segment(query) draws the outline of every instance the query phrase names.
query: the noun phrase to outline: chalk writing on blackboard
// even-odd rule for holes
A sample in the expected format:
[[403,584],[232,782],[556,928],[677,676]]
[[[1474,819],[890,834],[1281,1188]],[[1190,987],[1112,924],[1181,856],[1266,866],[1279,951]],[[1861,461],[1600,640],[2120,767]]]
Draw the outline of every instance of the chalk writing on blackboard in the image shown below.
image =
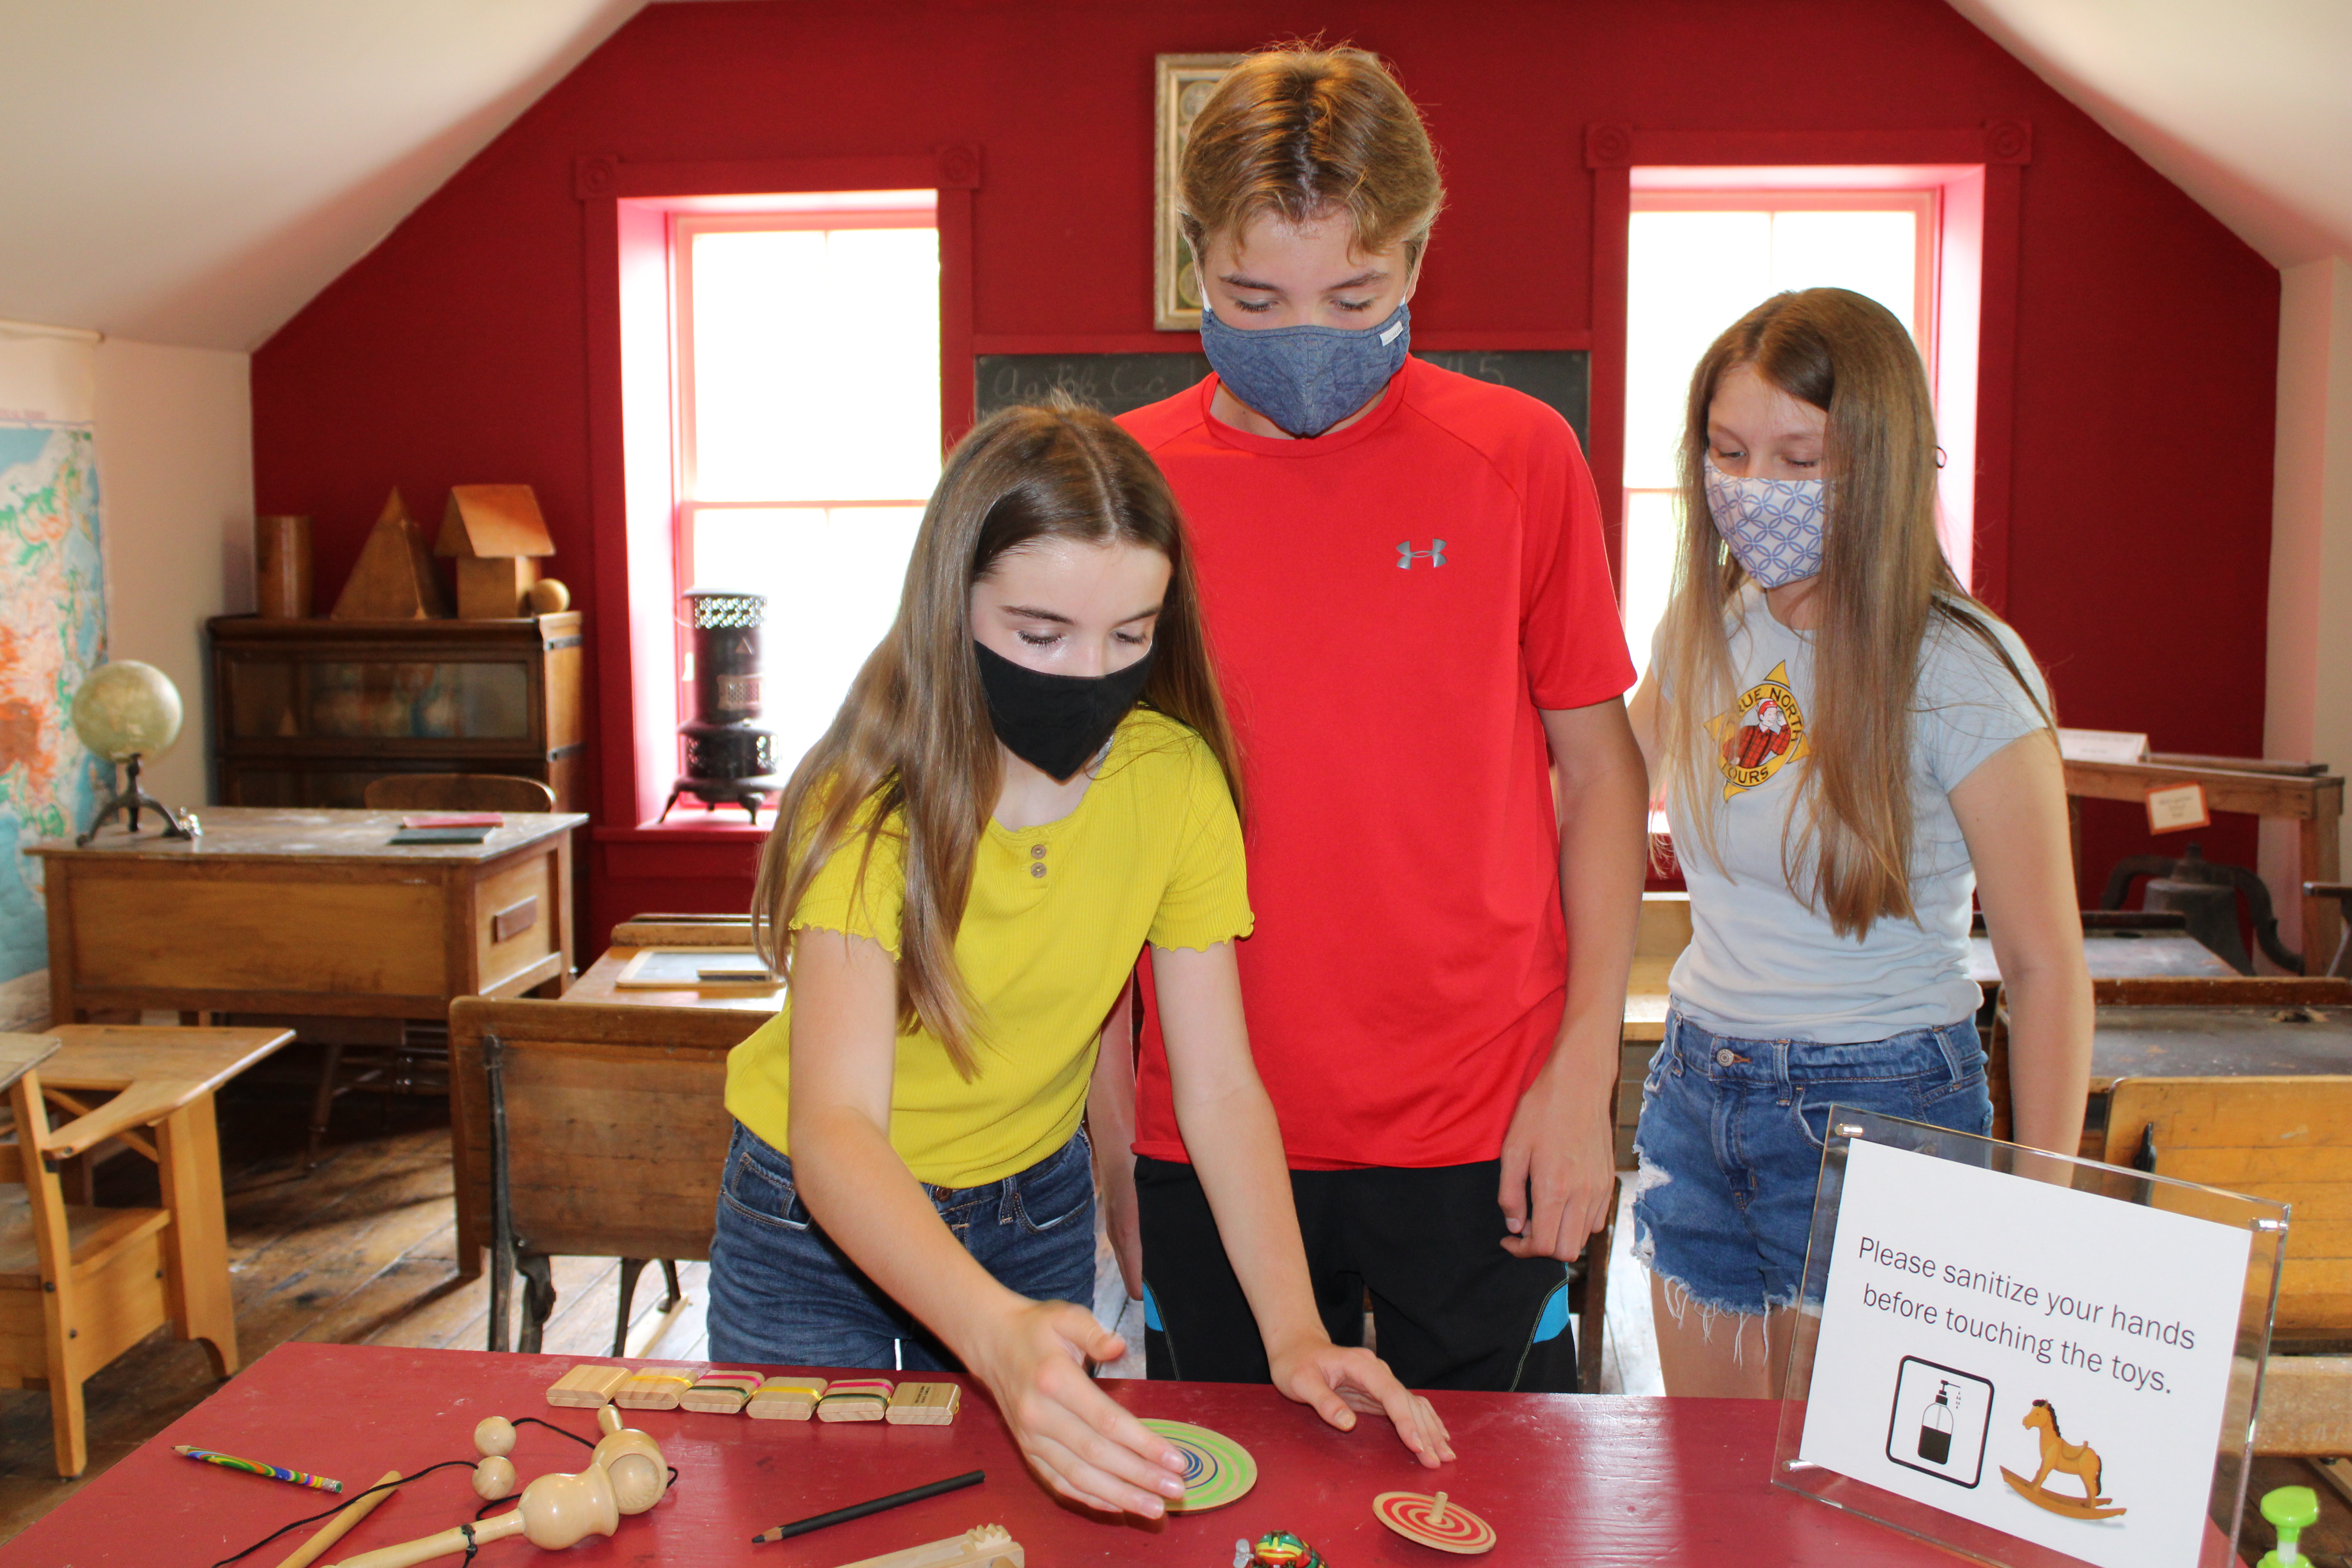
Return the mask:
[[[976,413],[982,417],[1016,404],[1041,402],[1057,392],[1117,416],[1173,395],[1206,377],[1211,368],[1204,355],[1181,353],[1131,353],[991,354],[976,358]],[[1582,441],[1586,439],[1589,405],[1589,355],[1582,350],[1504,351],[1417,351],[1419,356],[1455,373],[1519,390],[1557,410]]]

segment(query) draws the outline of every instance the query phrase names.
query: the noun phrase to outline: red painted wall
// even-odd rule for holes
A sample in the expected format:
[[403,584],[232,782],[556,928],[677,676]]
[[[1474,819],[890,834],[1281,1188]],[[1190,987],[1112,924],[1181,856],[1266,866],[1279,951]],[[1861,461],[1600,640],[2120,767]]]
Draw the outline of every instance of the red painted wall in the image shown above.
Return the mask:
[[[2065,722],[2149,731],[2158,749],[2254,755],[2260,750],[2277,300],[2277,275],[2243,243],[1937,0],[1654,0],[1643,5],[1362,0],[1346,6],[1121,0],[881,0],[858,5],[732,0],[649,6],[262,347],[252,366],[258,508],[314,515],[322,596],[340,585],[390,484],[431,515],[451,483],[505,479],[536,486],[560,550],[551,568],[584,589],[599,542],[589,536],[582,222],[572,160],[586,153],[658,162],[923,153],[941,142],[980,142],[986,169],[975,203],[976,330],[981,333],[1149,331],[1152,55],[1245,48],[1281,36],[1347,36],[1391,58],[1429,117],[1452,191],[1414,312],[1430,331],[1579,329],[1591,324],[1591,184],[1581,149],[1588,121],[1677,128],[1820,130],[1968,126],[2003,117],[2034,123],[2034,157],[2024,176],[2010,616],[2050,669]],[[583,855],[596,921],[631,909],[727,904],[740,847],[703,856],[683,881],[616,881]],[[2092,805],[2084,841],[2094,887],[2116,856],[2147,847],[2137,808]],[[2206,843],[2216,857],[2252,863],[2249,820],[2225,818]]]

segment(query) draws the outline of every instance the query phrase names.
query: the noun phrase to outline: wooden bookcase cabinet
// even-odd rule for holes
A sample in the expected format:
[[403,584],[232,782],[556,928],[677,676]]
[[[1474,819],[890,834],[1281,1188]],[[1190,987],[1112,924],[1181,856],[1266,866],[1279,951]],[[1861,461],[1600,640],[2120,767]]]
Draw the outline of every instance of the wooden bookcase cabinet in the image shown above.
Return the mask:
[[220,804],[243,806],[359,807],[368,782],[397,773],[497,773],[540,779],[553,790],[558,811],[580,810],[584,775],[582,729],[582,615],[573,611],[512,619],[373,622],[217,617],[209,621],[213,664],[213,748]]

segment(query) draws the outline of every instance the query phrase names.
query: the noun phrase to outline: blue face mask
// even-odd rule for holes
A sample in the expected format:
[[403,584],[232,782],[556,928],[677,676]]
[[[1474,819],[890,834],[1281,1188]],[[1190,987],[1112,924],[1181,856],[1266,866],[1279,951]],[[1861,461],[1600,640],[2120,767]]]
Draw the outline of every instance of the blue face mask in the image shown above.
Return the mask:
[[1369,403],[1405,363],[1410,343],[1410,312],[1402,302],[1385,322],[1361,330],[1309,325],[1249,330],[1229,327],[1204,306],[1202,315],[1202,349],[1223,383],[1237,399],[1296,437],[1318,437]]

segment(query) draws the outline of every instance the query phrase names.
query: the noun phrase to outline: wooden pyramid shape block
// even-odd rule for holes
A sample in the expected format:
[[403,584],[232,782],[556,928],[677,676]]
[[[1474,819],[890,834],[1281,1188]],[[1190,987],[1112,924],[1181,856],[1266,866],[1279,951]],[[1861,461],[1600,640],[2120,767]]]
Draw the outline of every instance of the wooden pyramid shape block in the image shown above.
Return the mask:
[[393,489],[331,613],[331,618],[349,620],[408,620],[447,617],[450,608],[422,533],[411,519],[398,489]]

